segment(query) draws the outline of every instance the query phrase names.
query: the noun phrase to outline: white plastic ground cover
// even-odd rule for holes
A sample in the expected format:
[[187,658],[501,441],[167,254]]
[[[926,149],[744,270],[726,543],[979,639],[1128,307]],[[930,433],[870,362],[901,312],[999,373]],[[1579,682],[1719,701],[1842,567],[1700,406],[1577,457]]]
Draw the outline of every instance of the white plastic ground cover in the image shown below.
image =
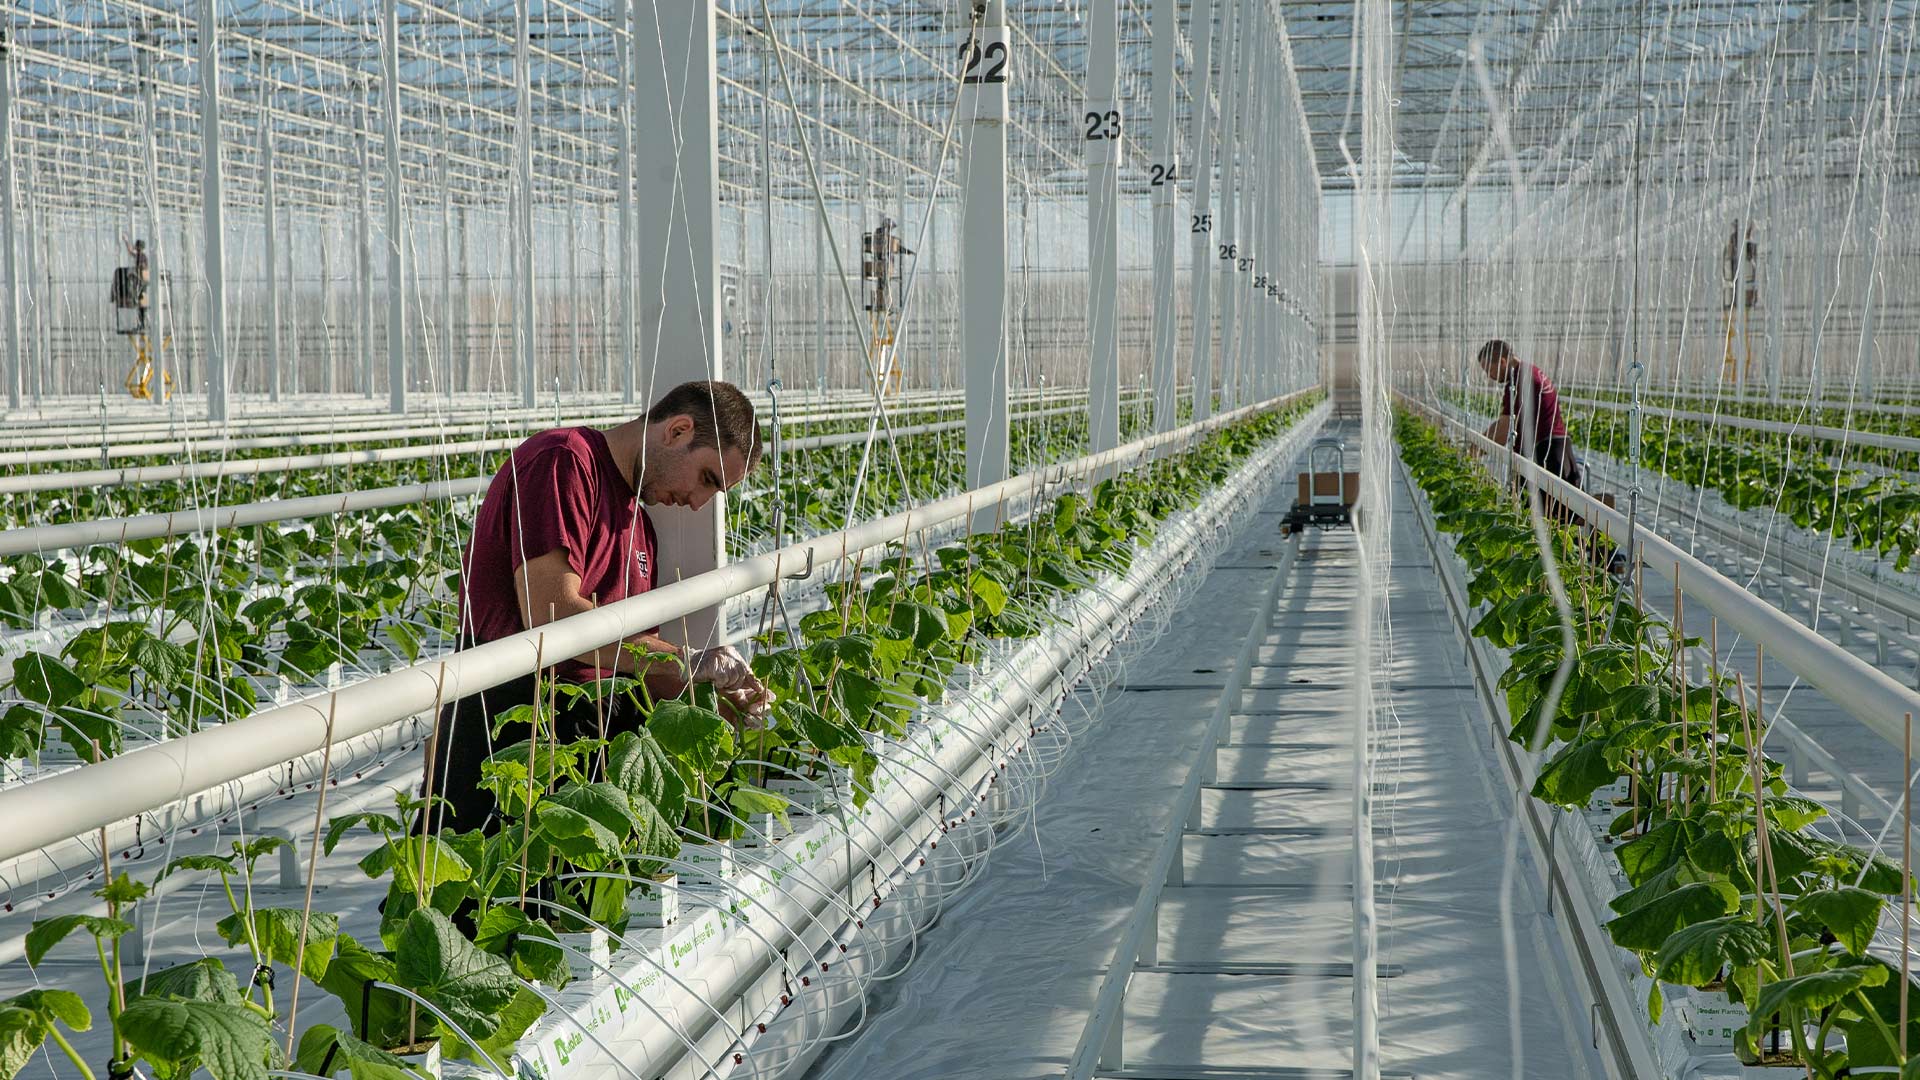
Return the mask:
[[[857,815],[801,818],[807,826],[773,846],[748,849],[736,886],[716,892],[682,894],[702,900],[678,927],[629,935],[633,948],[617,953],[604,978],[563,990],[554,1009],[522,1040],[512,1068],[522,1077],[770,1077],[790,1074],[824,1048],[819,1041],[856,1009],[861,983],[887,966],[892,950],[855,950],[865,936],[915,912],[890,913],[885,902],[915,878],[975,855],[982,840],[966,812],[984,803],[1067,693],[1192,557],[1194,535],[1213,529],[1250,487],[1272,483],[1276,463],[1291,459],[1329,407],[1323,404],[1250,460],[1197,508],[1166,522],[1154,546],[1137,556],[1123,578],[1104,580],[1068,606],[1063,623],[1026,642],[965,693],[917,717],[904,744],[889,749],[869,808]],[[849,997],[833,998],[835,970]],[[964,832],[936,855],[951,827]]]
[[[1606,905],[1630,886],[1611,850],[1609,827],[1618,813],[1615,800],[1627,797],[1623,781],[1598,792],[1582,811],[1564,811],[1539,803],[1528,795],[1537,768],[1547,755],[1515,746],[1503,734],[1511,725],[1503,694],[1494,692],[1508,657],[1465,631],[1487,608],[1486,603],[1467,608],[1464,561],[1455,553],[1457,537],[1437,531],[1424,492],[1409,481],[1421,524],[1450,602],[1461,615],[1456,622],[1495,727],[1494,740],[1524,766],[1511,788],[1526,813],[1546,822],[1548,857],[1568,889],[1577,888],[1591,904],[1568,904],[1574,915],[1562,921],[1563,930],[1587,937],[1579,952],[1605,972],[1588,967],[1593,997],[1610,1001],[1611,1031],[1635,1045],[1625,1052],[1639,1063],[1654,1062],[1658,1072],[1630,1071],[1625,1075],[1701,1080],[1799,1076],[1803,1069],[1744,1066],[1732,1053],[1733,1034],[1747,1022],[1747,1011],[1720,992],[1659,984],[1665,1004],[1663,1020],[1655,1024],[1649,1006],[1654,983],[1633,954],[1614,945],[1601,924],[1613,914]],[[1872,952],[1897,965],[1900,927],[1891,913],[1883,913]],[[1856,825],[1857,835],[1844,835],[1845,820],[1835,819],[1842,827],[1827,837],[1872,845],[1884,839]]]

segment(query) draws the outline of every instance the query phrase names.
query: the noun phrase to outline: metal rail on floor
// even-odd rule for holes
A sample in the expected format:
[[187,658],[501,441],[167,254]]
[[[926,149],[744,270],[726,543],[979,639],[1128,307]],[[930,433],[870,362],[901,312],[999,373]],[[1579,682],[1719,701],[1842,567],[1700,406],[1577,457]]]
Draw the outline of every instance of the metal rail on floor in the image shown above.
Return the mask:
[[1206,1075],[1204,1069],[1125,1071],[1124,1040],[1126,994],[1134,973],[1159,965],[1159,907],[1164,890],[1184,883],[1183,849],[1185,837],[1200,824],[1201,792],[1218,778],[1218,752],[1249,676],[1255,654],[1268,633],[1281,586],[1297,558],[1300,537],[1296,534],[1282,551],[1278,567],[1264,587],[1254,619],[1208,723],[1197,756],[1174,803],[1177,810],[1150,865],[1068,1069],[1067,1080],[1091,1080],[1095,1077],[1131,1077],[1135,1080]]

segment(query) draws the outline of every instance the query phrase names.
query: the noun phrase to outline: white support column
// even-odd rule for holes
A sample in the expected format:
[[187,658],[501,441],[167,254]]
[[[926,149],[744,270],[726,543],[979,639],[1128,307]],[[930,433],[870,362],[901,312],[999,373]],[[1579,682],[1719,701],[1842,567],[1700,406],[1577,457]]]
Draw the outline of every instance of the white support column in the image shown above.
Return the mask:
[[568,278],[569,348],[572,376],[576,390],[582,386],[581,370],[582,362],[581,327],[580,315],[583,295],[580,285],[578,226],[580,205],[576,188],[566,207],[566,221]]
[[[1008,271],[1006,133],[1009,75],[1013,68],[1004,0],[987,0],[975,46],[965,58],[959,113],[966,129],[962,183],[961,344],[965,378],[966,484],[972,489],[1005,479],[1009,471],[1008,365],[1006,288]],[[985,509],[977,514],[970,527],[977,532],[994,528],[996,513]]]
[[[530,0],[515,0],[515,77],[516,99],[515,169],[513,233],[513,329],[521,405],[531,410],[536,404],[537,317],[534,248],[530,32]],[[669,141],[654,145],[671,146]]]
[[[1784,238],[1788,232],[1782,205],[1784,201],[1785,141],[1782,132],[1784,123],[1767,123],[1769,135],[1769,177],[1766,183],[1766,228],[1759,234],[1759,242],[1765,250],[1765,273],[1760,279],[1758,300],[1766,309],[1766,333],[1765,356],[1768,400],[1776,404],[1780,403],[1784,349],[1784,315],[1787,296],[1783,256]],[[1786,77],[1784,68],[1776,91],[1785,101]]]
[[401,112],[397,22],[398,0],[382,0],[382,52],[385,105],[383,118],[386,163],[387,335],[389,391],[389,413],[402,414],[407,412],[408,366],[405,346],[407,325],[405,241],[403,215],[403,175],[400,144]]
[[21,409],[24,386],[20,323],[23,312],[19,300],[22,288],[19,270],[15,148],[13,134],[14,62],[10,28],[2,28],[7,35],[0,39],[0,244],[4,245],[5,292],[7,345],[7,396],[9,410]]
[[277,243],[277,199],[272,126],[263,95],[263,106],[260,128],[261,147],[260,151],[263,186],[264,261],[267,299],[268,343],[267,355],[269,400],[275,403],[280,402],[283,375],[282,368],[280,321],[280,290],[274,283]]
[[1088,177],[1089,281],[1088,313],[1091,342],[1088,409],[1091,452],[1104,452],[1119,446],[1120,412],[1117,326],[1118,178],[1124,151],[1124,119],[1117,91],[1118,47],[1118,0],[1093,0],[1087,12],[1089,43],[1085,106],[1082,125]]
[[1245,332],[1240,315],[1243,277],[1239,269],[1243,235],[1238,210],[1241,199],[1241,174],[1246,163],[1245,124],[1249,41],[1253,37],[1252,0],[1227,0],[1231,29],[1222,35],[1234,50],[1223,54],[1225,88],[1220,121],[1224,136],[1221,160],[1221,204],[1213,246],[1220,275],[1220,309],[1221,409],[1236,409],[1241,399],[1239,338]]
[[333,232],[331,218],[323,218],[316,221],[319,246],[320,281],[319,302],[319,320],[324,333],[322,348],[323,371],[322,386],[323,392],[330,396],[338,392],[337,358],[330,333],[334,325],[331,285],[332,281],[332,246],[329,242]]
[[[650,152],[639,168],[640,298],[642,397],[648,402],[683,381],[727,377],[721,345],[717,243],[718,137],[715,0],[689,0],[672,4],[634,4],[635,145],[653,148],[679,147],[679,154]],[[725,562],[723,495],[700,511],[665,507],[649,509],[659,535],[662,582],[698,574]],[[716,633],[718,609],[710,608],[687,620],[685,637],[692,643],[706,643]],[[674,639],[681,635],[677,625],[664,631]],[[661,55],[663,42],[673,55]]]
[[[1193,112],[1197,130],[1194,140],[1196,151],[1192,169],[1191,280],[1193,336],[1191,381],[1194,389],[1193,420],[1209,419],[1213,410],[1213,314],[1210,282],[1214,265],[1212,186],[1215,163],[1215,123],[1213,113],[1211,75],[1213,42],[1213,0],[1193,0],[1189,34],[1193,41],[1193,69],[1189,76],[1193,87]],[[1222,43],[1231,21],[1223,12]],[[1231,12],[1232,0],[1227,0],[1227,10]]]
[[453,221],[451,209],[450,141],[443,111],[440,127],[442,153],[438,165],[438,182],[440,190],[441,319],[442,346],[439,370],[441,392],[451,400],[455,386],[453,363],[455,315],[452,284],[454,272],[452,239]]
[[359,387],[363,396],[372,399],[373,342],[370,204],[370,152],[367,128],[369,107],[366,89],[362,85],[356,105],[355,143],[359,164],[356,194],[356,298],[360,377]]
[[1164,433],[1177,425],[1177,381],[1174,231],[1178,175],[1177,149],[1175,142],[1175,82],[1174,59],[1177,45],[1179,0],[1152,0],[1150,105],[1152,130],[1152,160],[1149,166],[1149,196],[1151,216],[1153,301],[1151,371],[1154,431]]
[[200,0],[198,34],[200,86],[201,164],[205,266],[208,288],[208,320],[206,336],[208,419],[218,422],[227,419],[226,319],[222,167],[220,153],[221,137],[218,86],[218,32],[215,0]]
[[290,346],[287,369],[290,376],[285,382],[289,392],[295,395],[302,393],[301,368],[304,354],[300,329],[300,312],[299,295],[294,271],[298,231],[293,213],[290,209],[287,213],[283,263],[285,290],[290,302],[287,308],[288,320],[287,335]]
[[613,14],[617,45],[619,32],[627,35],[626,49],[620,49],[618,69],[620,87],[615,116],[619,129],[620,187],[616,194],[620,251],[616,262],[619,279],[620,305],[620,326],[618,332],[622,378],[622,402],[630,406],[636,405],[637,289],[634,259],[637,242],[635,232],[635,185],[637,165],[634,126],[635,71],[640,54],[640,45],[633,31],[633,21],[628,0],[616,0]]
[[157,169],[157,97],[148,42],[143,38],[135,47],[143,101],[141,125],[147,248],[149,259],[149,333],[155,368],[152,385],[158,387],[149,400],[157,408],[165,408],[169,395],[165,389],[171,374],[169,340],[166,322],[170,317],[168,280],[163,259],[165,251],[160,228]]

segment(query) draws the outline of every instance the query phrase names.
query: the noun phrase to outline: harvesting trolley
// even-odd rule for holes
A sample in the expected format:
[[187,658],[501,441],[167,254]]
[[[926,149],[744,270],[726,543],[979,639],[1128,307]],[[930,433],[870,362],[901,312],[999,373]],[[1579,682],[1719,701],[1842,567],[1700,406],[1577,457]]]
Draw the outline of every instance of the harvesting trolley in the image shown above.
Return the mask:
[[1280,529],[1281,536],[1290,536],[1310,526],[1325,529],[1352,524],[1352,510],[1358,494],[1359,474],[1346,468],[1345,444],[1339,437],[1328,436],[1314,440],[1307,453],[1307,471],[1298,474],[1296,501],[1281,520]]

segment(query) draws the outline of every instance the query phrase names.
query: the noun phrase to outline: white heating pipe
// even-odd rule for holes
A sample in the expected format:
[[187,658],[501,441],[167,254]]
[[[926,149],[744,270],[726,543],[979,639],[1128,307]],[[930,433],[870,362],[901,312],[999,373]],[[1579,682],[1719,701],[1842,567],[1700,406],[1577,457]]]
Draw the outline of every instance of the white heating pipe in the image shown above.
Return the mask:
[[[112,458],[160,456],[171,454],[212,454],[232,451],[442,438],[507,430],[543,430],[553,422],[550,414],[529,414],[517,418],[529,423],[510,424],[497,417],[451,424],[441,420],[402,422],[390,415],[382,418],[380,427],[303,429],[269,435],[259,434],[238,437],[172,438],[165,441],[102,443],[97,427],[90,434],[93,443],[18,450],[0,456],[0,468]],[[786,418],[790,421],[866,420],[873,414],[871,409],[797,410]],[[636,416],[630,409],[601,410],[566,417],[573,424],[601,421],[623,422]],[[958,403],[910,404],[888,410],[891,416],[959,409]],[[1038,397],[1037,390],[1014,396],[1021,401]],[[1055,400],[1072,395],[1070,391],[1053,393]],[[28,444],[10,440],[11,445],[21,448]]]
[[[1679,420],[1713,424],[1728,428],[1799,437],[1811,440],[1822,440],[1901,451],[1920,453],[1920,438],[1907,437],[1841,428],[1763,420],[1740,416],[1663,408],[1642,404],[1639,409],[1643,413]],[[1631,403],[1568,397],[1567,403],[1615,411],[1627,411],[1633,407]]]
[[[270,458],[217,460],[168,465],[80,470],[0,476],[0,495],[84,487],[100,487],[226,477],[443,457],[511,449],[528,437],[523,433],[490,439],[456,442],[428,443]],[[917,428],[894,428],[895,435],[910,431],[945,430],[942,425],[922,425]],[[783,443],[788,448],[807,448],[806,439]],[[1057,412],[1019,414],[1028,419]],[[866,413],[844,419],[865,419]],[[857,432],[852,433],[865,440],[866,432]]]
[[812,571],[856,553],[891,544],[905,537],[1102,468],[1140,464],[1163,448],[1189,445],[1205,434],[1286,404],[1306,391],[1297,392],[1066,463],[1051,466],[848,529],[804,541],[530,630],[342,688],[333,694],[274,708],[0,793],[0,820],[9,824],[0,840],[1,861],[222,784],[335,742],[361,735],[400,719],[535,672],[541,656],[580,655],[768,585],[803,568]]
[[[70,523],[0,530],[0,557],[159,537],[168,537],[346,512],[355,512],[459,498],[483,493],[492,479],[491,473],[458,479],[327,494]],[[865,431],[850,431],[793,440],[784,444],[788,451],[819,449],[864,442],[869,436]],[[894,428],[895,437],[961,430],[964,420]],[[1080,412],[1079,407],[1063,407],[1017,414],[1017,420],[1035,420]],[[509,439],[480,444],[469,444],[469,448],[509,449],[521,440]]]

